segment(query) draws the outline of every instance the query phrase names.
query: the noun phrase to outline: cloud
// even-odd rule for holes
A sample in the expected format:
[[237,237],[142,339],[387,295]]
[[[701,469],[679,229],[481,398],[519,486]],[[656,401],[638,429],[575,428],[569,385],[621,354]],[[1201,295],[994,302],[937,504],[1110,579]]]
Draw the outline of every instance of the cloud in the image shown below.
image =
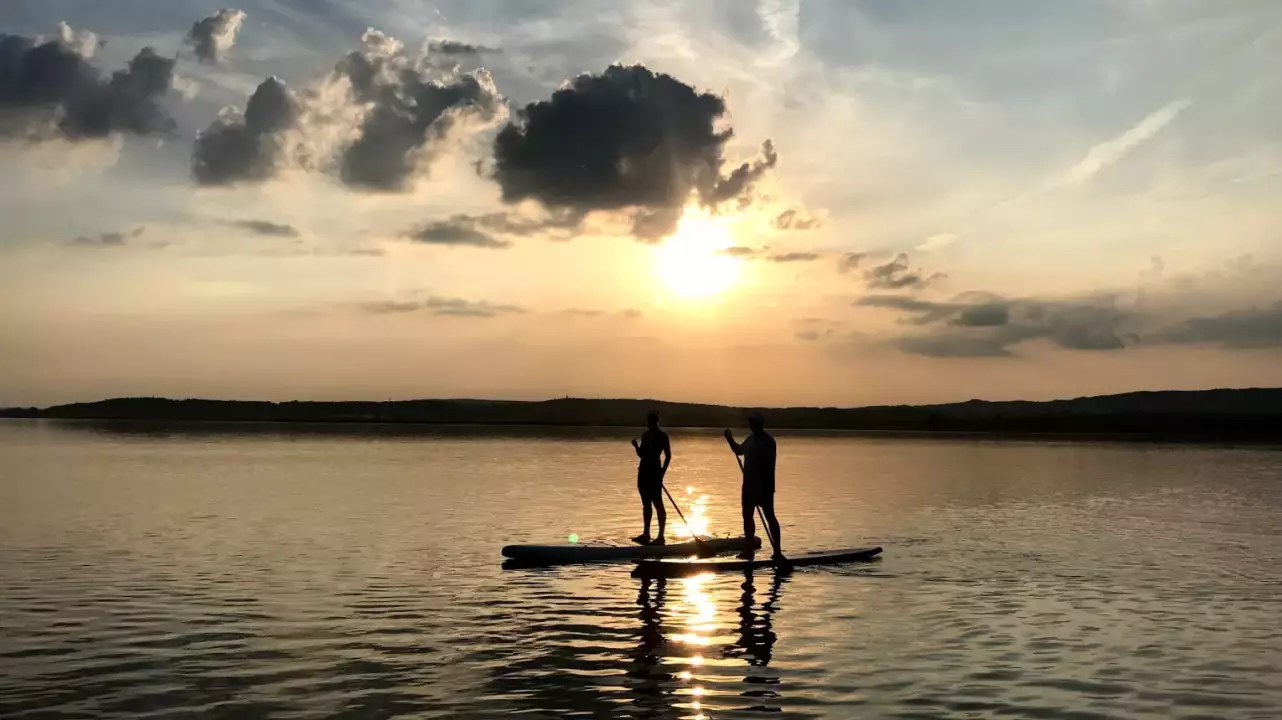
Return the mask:
[[844,274],[859,268],[863,260],[867,257],[867,253],[857,252],[849,252],[842,255],[838,260],[838,272]]
[[1195,317],[1182,321],[1146,339],[1150,343],[1212,344],[1235,349],[1282,348],[1282,301],[1261,308],[1253,308],[1210,316]]
[[940,233],[929,237],[915,249],[920,252],[928,252],[941,249],[953,244],[958,240],[958,236],[953,233]]
[[867,296],[855,302],[860,306],[893,309],[909,314],[900,323],[929,329],[898,338],[893,342],[905,352],[932,357],[1001,357],[1013,355],[1012,348],[1027,341],[1045,339],[1062,348],[1087,351],[1116,350],[1126,347],[1127,339],[1138,340],[1127,328],[1139,320],[1134,314],[1118,307],[1112,296],[1063,300],[1009,299],[986,293],[967,293],[947,302],[937,302],[897,296]]
[[727,109],[722,97],[701,92],[669,75],[655,73],[640,65],[612,65],[600,74],[582,74],[554,93],[550,99],[527,104],[497,135],[494,145],[495,175],[506,203],[532,199],[547,207],[581,211],[628,211],[643,219],[634,223],[634,234],[650,240],[671,233],[692,195],[708,207],[730,199],[746,200],[749,188],[778,161],[772,142],[764,142],[760,159],[745,163],[723,176],[724,148],[733,131],[715,127]]
[[483,70],[449,75],[436,79],[428,76],[422,66],[404,53],[399,42],[376,31],[368,31],[363,38],[364,48],[348,55],[334,71],[350,83],[355,102],[367,108],[358,136],[344,152],[341,163],[341,178],[350,186],[375,190],[392,191],[405,189],[411,179],[429,164],[436,146],[447,141],[454,127],[471,119],[483,124],[506,120],[507,108],[488,71]]
[[300,234],[298,230],[289,224],[279,224],[263,220],[237,220],[228,222],[227,224],[264,236],[287,237],[298,237]]
[[475,318],[490,318],[507,314],[520,314],[526,312],[523,308],[514,305],[494,304],[484,301],[474,301],[457,298],[433,297],[424,300],[398,301],[385,301],[365,303],[360,306],[367,311],[378,314],[399,314],[423,312],[440,316]]
[[719,254],[732,257],[745,258],[752,257],[761,251],[754,248],[743,246],[732,246],[715,251]]
[[478,228],[474,219],[461,215],[457,215],[449,220],[431,222],[408,233],[407,237],[418,242],[428,244],[466,246],[495,249],[503,249],[511,246],[511,242],[494,237],[493,235]]
[[772,262],[781,263],[804,262],[810,262],[820,259],[820,254],[813,252],[788,252],[769,256],[767,259]]
[[255,91],[243,116],[231,107],[198,138],[193,157],[193,175],[200,184],[215,185],[268,180],[289,163],[309,170],[334,171],[348,187],[374,191],[403,191],[425,173],[440,150],[451,145],[465,129],[478,129],[507,119],[507,108],[485,69],[464,73],[434,67],[430,57],[410,57],[396,40],[371,29],[362,37],[363,47],[340,60],[330,74],[300,93],[291,92],[279,78],[268,78]]
[[774,218],[772,223],[776,229],[785,230],[805,230],[814,229],[822,226],[822,220],[814,217],[803,216],[800,210],[796,209],[786,209]]
[[606,318],[615,317],[630,320],[641,318],[641,312],[635,309],[627,309],[619,311],[609,311],[594,309],[571,308],[561,311],[561,314],[575,317],[598,318]]
[[129,233],[115,232],[102,233],[95,236],[81,236],[74,238],[71,242],[78,246],[99,248],[118,247],[123,247],[128,244],[130,239],[140,237],[144,232],[146,227],[140,226]]
[[432,221],[407,231],[405,235],[410,239],[428,244],[461,245],[496,249],[510,247],[512,243],[498,235],[526,237],[559,230],[559,239],[568,239],[577,233],[582,218],[569,213],[551,214],[541,218],[532,218],[505,212],[497,212],[479,215],[456,214],[445,220]]
[[926,277],[920,270],[911,270],[908,256],[904,253],[900,253],[888,262],[870,268],[864,272],[864,277],[870,288],[879,289],[919,289],[945,277],[941,272]]
[[221,62],[234,44],[239,30],[246,17],[246,13],[241,10],[224,8],[194,23],[184,41],[191,46],[197,56],[201,61],[213,63]]
[[462,42],[450,39],[436,39],[429,42],[429,52],[434,53],[451,56],[458,55],[473,55],[490,52],[495,52],[494,48]]
[[202,185],[224,185],[265,180],[276,173],[286,150],[283,132],[295,126],[299,113],[298,102],[284,82],[274,76],[263,81],[253,93],[243,114],[226,108],[219,118],[197,137],[191,165],[194,179]]
[[1177,100],[1166,105],[1146,117],[1133,127],[1116,137],[1093,146],[1079,163],[1068,171],[1062,179],[1061,184],[1073,185],[1087,182],[1101,171],[1121,160],[1139,145],[1157,134],[1191,104],[1188,100]]
[[17,138],[39,141],[60,138],[71,140],[97,140],[120,134],[156,135],[170,132],[177,126],[161,105],[161,98],[172,88],[175,60],[158,55],[152,47],[145,47],[132,58],[125,69],[115,71],[108,79],[89,60],[97,46],[97,38],[91,33],[77,33],[62,23],[58,39],[41,41],[23,36],[0,34],[0,137]]

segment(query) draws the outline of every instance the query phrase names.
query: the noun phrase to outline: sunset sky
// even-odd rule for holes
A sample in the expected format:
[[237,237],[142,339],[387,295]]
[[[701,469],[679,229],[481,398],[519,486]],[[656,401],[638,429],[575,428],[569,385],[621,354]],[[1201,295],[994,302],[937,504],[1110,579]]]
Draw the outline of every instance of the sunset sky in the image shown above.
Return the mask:
[[1078,396],[1134,390],[1282,386],[1282,72],[1282,1],[1105,0],[1047,3],[1012,0],[608,2],[593,0],[255,0],[227,6],[182,0],[5,0],[0,5],[0,403],[0,407],[143,395],[240,399],[329,399],[627,397],[765,405],[849,405]]

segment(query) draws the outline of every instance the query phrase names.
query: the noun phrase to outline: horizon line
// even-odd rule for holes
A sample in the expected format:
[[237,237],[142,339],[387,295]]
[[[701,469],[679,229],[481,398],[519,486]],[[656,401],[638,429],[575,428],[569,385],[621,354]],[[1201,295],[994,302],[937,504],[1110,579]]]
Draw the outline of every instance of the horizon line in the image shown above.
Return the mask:
[[1045,400],[1014,399],[1010,400],[991,400],[973,397],[963,400],[927,403],[890,403],[863,405],[787,405],[733,404],[687,401],[640,397],[594,397],[565,395],[534,400],[473,397],[424,397],[376,400],[366,399],[338,400],[252,400],[209,397],[179,397],[133,395],[108,397],[95,400],[77,401],[40,406],[34,405],[0,405],[0,410],[45,410],[76,405],[86,405],[129,400],[150,400],[176,402],[260,403],[276,405],[296,403],[301,404],[451,402],[468,402],[506,404],[538,404],[562,401],[609,402],[633,402],[749,410],[791,410],[814,409],[855,410],[882,408],[914,408],[983,403],[1053,403],[1148,394],[1185,394],[1226,392],[1279,391],[1282,387],[1217,387],[1192,390],[1184,389],[1138,390],[1070,397],[1058,397]]

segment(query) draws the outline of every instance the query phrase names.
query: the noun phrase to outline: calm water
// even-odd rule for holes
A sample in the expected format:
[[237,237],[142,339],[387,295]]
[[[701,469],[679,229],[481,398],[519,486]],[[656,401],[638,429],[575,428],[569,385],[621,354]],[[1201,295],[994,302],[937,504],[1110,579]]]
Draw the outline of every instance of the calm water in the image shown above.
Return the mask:
[[[4,718],[141,717],[675,717],[1190,717],[1275,718],[1282,716],[1282,452],[1278,449],[780,436],[779,510],[788,551],[875,544],[886,547],[882,561],[859,566],[646,582],[630,578],[628,565],[504,572],[498,548],[509,542],[563,542],[570,533],[618,542],[640,530],[629,435],[419,435],[373,428],[291,430],[228,426],[155,429],[14,421],[0,423],[0,713]],[[738,534],[735,462],[717,436],[674,434],[675,461],[668,482],[684,502],[706,494],[711,533]]]

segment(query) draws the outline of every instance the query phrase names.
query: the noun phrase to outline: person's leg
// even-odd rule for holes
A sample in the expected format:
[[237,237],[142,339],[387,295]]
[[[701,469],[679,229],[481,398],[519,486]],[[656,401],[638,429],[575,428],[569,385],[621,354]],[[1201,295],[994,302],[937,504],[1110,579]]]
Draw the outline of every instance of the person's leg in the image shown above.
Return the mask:
[[657,483],[654,490],[653,500],[658,526],[658,532],[655,539],[659,544],[665,543],[666,513],[666,509],[661,484]]
[[639,543],[645,543],[649,541],[650,536],[651,514],[650,499],[647,490],[646,483],[646,479],[643,473],[639,470],[637,484],[643,507],[644,532],[640,535],[633,538],[633,541]]
[[743,551],[736,556],[741,559],[751,559],[754,553],[755,521],[754,516],[755,506],[752,498],[745,488],[741,495],[741,505],[744,527],[744,537],[746,545]]
[[777,555],[782,555],[782,542],[780,534],[780,525],[775,513],[773,501],[773,493],[763,493],[759,501],[761,507],[774,544],[774,553]]

